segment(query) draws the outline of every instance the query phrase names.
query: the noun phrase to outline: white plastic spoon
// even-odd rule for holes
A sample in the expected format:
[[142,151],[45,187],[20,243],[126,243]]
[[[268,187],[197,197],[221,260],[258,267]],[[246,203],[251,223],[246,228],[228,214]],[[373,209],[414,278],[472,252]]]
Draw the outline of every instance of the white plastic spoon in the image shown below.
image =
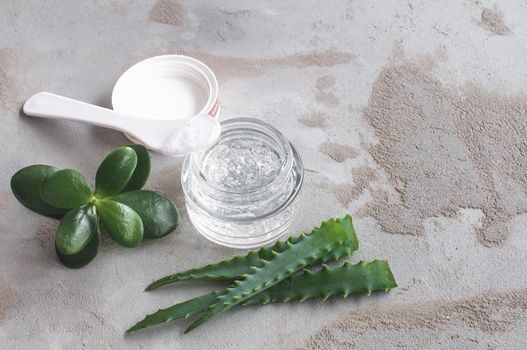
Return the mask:
[[221,132],[221,126],[216,119],[205,114],[199,114],[189,119],[160,120],[150,119],[143,119],[119,113],[109,109],[68,98],[47,92],[39,92],[28,99],[23,106],[24,113],[29,116],[53,119],[61,119],[80,122],[108,128],[126,133],[153,151],[168,155],[183,155],[195,151],[202,150],[212,145],[218,138]]

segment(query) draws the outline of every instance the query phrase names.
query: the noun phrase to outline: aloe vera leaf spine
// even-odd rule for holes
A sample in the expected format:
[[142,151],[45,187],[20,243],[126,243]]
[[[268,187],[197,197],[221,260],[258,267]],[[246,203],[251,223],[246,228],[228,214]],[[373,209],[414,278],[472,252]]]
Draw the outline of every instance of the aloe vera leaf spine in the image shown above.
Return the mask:
[[359,293],[365,293],[369,296],[373,291],[382,290],[387,291],[398,286],[387,262],[383,260],[375,260],[371,262],[360,262],[353,265],[348,262],[339,267],[329,267],[323,264],[322,269],[315,271],[305,269],[301,275],[297,276],[293,276],[272,287],[261,292],[251,298],[246,300],[242,305],[266,304],[272,302],[286,302],[292,300],[298,300],[302,301],[313,298],[318,297],[325,299],[337,295],[346,297],[350,294]]
[[[295,244],[299,241],[300,237],[291,237],[286,241],[279,241],[270,247],[264,247],[256,251],[252,251],[244,256],[239,256],[213,264],[211,264],[198,268],[188,270],[164,277],[151,283],[146,289],[148,291],[167,285],[181,281],[200,280],[232,280],[241,279],[243,275],[251,273],[254,266],[259,267],[263,266],[261,259],[268,261],[273,258],[273,252],[280,253],[284,252],[289,246],[289,244]],[[328,231],[336,229],[344,229],[348,237],[344,244],[336,248],[317,261],[317,264],[340,259],[341,257],[348,256],[358,249],[358,239],[353,224],[352,218],[349,214],[342,218],[332,219],[323,222],[320,227],[324,227]],[[315,228],[312,232],[318,229]]]
[[302,234],[298,242],[294,244],[288,242],[289,247],[282,253],[273,253],[274,256],[272,260],[260,260],[264,266],[262,267],[252,267],[253,272],[243,276],[244,280],[236,280],[233,287],[227,288],[224,293],[217,297],[217,302],[208,309],[206,314],[189,326],[185,332],[189,332],[217,315],[222,313],[241,303],[265,289],[275,285],[304,267],[317,261],[330,252],[342,244],[347,238],[347,234],[343,228],[329,231],[324,227],[331,224],[326,222],[316,229],[309,235]]
[[[370,262],[362,262],[352,265],[347,262],[339,267],[324,267],[317,271],[305,269],[302,274],[291,276],[276,285],[261,292],[246,300],[242,305],[266,304],[272,302],[284,302],[298,300],[304,300],[317,297],[325,299],[338,295],[346,298],[349,294],[360,293],[370,293],[376,291],[387,291],[398,286],[387,262],[383,260],[375,260]],[[128,333],[159,324],[179,319],[184,319],[204,313],[216,300],[221,291],[216,291],[189,300],[158,311],[146,317],[128,330]]]

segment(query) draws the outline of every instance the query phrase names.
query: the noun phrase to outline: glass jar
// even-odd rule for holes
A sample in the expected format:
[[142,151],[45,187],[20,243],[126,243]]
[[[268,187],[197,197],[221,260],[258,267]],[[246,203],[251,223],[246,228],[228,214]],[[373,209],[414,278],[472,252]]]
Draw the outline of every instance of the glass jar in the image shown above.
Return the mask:
[[222,133],[217,142],[207,150],[186,155],[182,171],[182,182],[188,214],[193,224],[200,233],[210,240],[221,245],[237,248],[253,248],[269,244],[276,240],[290,228],[296,217],[297,197],[303,183],[304,170],[302,161],[294,148],[277,129],[262,121],[254,118],[233,118],[222,122]]

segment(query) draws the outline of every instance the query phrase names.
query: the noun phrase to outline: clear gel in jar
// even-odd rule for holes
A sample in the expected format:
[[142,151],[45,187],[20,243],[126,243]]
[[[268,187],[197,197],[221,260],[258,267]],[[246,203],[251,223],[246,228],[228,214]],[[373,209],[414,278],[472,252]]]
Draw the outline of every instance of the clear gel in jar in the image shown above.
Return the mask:
[[185,158],[182,173],[182,182],[189,216],[193,224],[200,233],[210,240],[221,245],[237,248],[254,248],[272,243],[289,230],[297,215],[297,197],[303,183],[303,164],[297,152],[278,130],[263,121],[253,118],[234,118],[222,122],[222,132],[217,142],[205,151],[192,153]]

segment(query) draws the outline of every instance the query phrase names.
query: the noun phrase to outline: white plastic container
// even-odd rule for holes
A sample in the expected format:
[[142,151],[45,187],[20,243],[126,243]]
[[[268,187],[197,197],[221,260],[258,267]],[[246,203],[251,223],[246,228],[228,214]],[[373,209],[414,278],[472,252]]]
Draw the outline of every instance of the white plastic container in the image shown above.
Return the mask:
[[44,91],[35,94],[26,101],[23,108],[25,114],[37,117],[68,120],[86,123],[121,131],[135,143],[141,143],[153,151],[172,156],[178,156],[205,149],[217,140],[221,132],[221,128],[218,118],[219,114],[218,85],[216,78],[210,68],[198,60],[186,56],[176,55],[164,55],[150,58],[140,62],[128,69],[119,79],[114,87],[112,97],[113,110],[105,108]]
[[[132,66],[119,78],[114,87],[112,95],[112,104],[115,111],[125,114],[153,120],[179,120],[182,124],[198,114],[205,114],[214,118],[219,118],[220,106],[218,95],[219,91],[217,79],[211,69],[202,62],[191,57],[180,55],[163,55],[149,58]],[[130,137],[133,142],[138,142]]]

